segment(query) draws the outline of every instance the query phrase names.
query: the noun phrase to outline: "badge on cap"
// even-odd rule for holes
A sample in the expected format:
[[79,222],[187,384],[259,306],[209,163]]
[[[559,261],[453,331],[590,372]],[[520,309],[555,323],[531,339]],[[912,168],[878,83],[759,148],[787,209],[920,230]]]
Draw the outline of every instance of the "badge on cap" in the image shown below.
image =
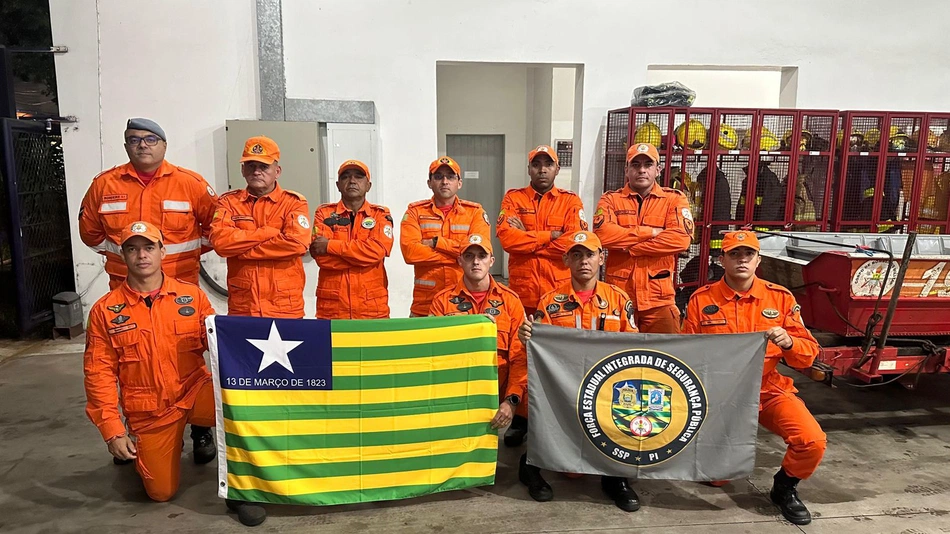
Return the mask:
[[587,235],[583,233],[580,232],[574,235],[573,241],[576,243],[582,243],[586,241],[587,239]]
[[742,241],[745,239],[745,234],[741,232],[740,232],[735,235],[737,240]]
[[136,223],[132,225],[131,230],[134,233],[144,233],[148,230],[147,229],[146,225],[143,223]]
[[258,144],[253,145],[251,149],[251,153],[261,155],[259,154],[263,154],[264,150],[262,145],[258,143]]
[[371,229],[375,227],[375,220],[370,218],[369,218],[362,220],[361,226],[366,229]]
[[447,157],[443,157],[439,159],[439,162],[442,164],[451,164],[451,162]]
[[762,311],[762,315],[767,318],[770,319],[774,319],[778,317],[779,317],[780,313],[777,309],[767,308]]
[[297,219],[298,224],[303,228],[305,229],[309,229],[310,228],[310,224],[307,216],[302,214],[300,214]]
[[548,152],[548,148],[545,146],[543,145],[536,148],[537,153],[538,152],[542,152],[546,153]]
[[474,245],[481,245],[482,241],[482,237],[481,236],[477,234],[472,234],[474,235],[469,236],[469,244]]
[[649,150],[649,146],[645,144],[639,144],[637,148],[637,152],[642,154],[643,153],[647,153]]

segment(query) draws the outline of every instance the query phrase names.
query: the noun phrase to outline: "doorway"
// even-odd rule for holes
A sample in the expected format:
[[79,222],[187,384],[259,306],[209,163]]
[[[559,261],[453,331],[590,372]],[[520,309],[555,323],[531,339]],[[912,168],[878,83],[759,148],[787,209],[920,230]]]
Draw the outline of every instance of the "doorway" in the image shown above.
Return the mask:
[[488,215],[492,230],[492,247],[495,252],[495,262],[491,270],[492,275],[501,276],[504,270],[505,260],[499,240],[494,234],[494,219],[500,209],[500,205],[504,192],[505,164],[505,135],[484,135],[450,134],[446,136],[446,154],[457,161],[462,170],[463,185],[459,192],[461,198],[481,204]]

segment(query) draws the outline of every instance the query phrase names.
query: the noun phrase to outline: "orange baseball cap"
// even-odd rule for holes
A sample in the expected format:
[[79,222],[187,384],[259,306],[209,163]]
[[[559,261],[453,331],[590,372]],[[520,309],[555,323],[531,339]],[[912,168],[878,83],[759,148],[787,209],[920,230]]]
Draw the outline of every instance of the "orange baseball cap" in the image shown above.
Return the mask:
[[157,227],[144,221],[136,221],[124,229],[121,235],[120,245],[124,245],[126,241],[136,236],[145,238],[154,243],[162,243],[162,233]]
[[346,170],[351,169],[358,169],[362,171],[365,175],[368,181],[370,179],[370,172],[367,165],[359,160],[352,159],[343,162],[339,168],[338,173],[338,177],[343,174]]
[[748,231],[735,231],[733,232],[729,232],[724,235],[722,241],[722,251],[726,252],[739,247],[747,247],[759,251],[760,249],[760,244],[754,232]]
[[601,241],[594,233],[587,231],[577,231],[570,237],[574,244],[570,247],[573,248],[576,246],[581,246],[593,252],[599,252],[602,247]]
[[546,154],[552,158],[555,163],[559,165],[558,157],[556,152],[551,146],[545,145],[540,145],[528,153],[528,163],[530,164],[538,154]]
[[477,234],[470,234],[467,239],[468,245],[461,249],[460,256],[467,250],[472,247],[480,247],[492,256],[493,252],[490,238]]
[[651,158],[655,163],[659,163],[659,155],[655,145],[648,143],[638,143],[631,146],[627,151],[626,160],[628,163],[638,155],[645,155]]
[[461,171],[460,167],[457,162],[453,159],[447,156],[443,156],[435,160],[430,164],[429,169],[429,173],[430,175],[434,173],[442,166],[447,166],[453,170],[456,174],[461,176]]
[[280,156],[280,151],[276,142],[269,138],[264,136],[250,137],[246,142],[240,162],[255,161],[263,163],[268,165],[279,160]]

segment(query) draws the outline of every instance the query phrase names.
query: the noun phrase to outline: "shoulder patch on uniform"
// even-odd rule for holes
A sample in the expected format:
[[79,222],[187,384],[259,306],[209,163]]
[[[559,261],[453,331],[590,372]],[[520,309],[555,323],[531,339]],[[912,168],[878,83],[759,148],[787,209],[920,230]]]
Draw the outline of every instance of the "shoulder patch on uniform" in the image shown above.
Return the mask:
[[459,203],[468,207],[477,207],[479,208],[483,206],[477,202],[459,198]]
[[195,171],[183,167],[177,166],[175,168],[179,171],[192,177],[200,182],[207,182],[200,174]]
[[335,208],[337,205],[336,201],[331,203],[324,203],[319,205],[318,208],[319,209],[330,207]]
[[423,206],[431,201],[431,199],[424,199],[418,201],[412,202],[407,206],[409,207],[418,207]]
[[239,189],[233,189],[235,190],[230,190],[220,194],[218,199],[223,199],[227,197],[232,196],[243,190]]
[[792,292],[783,286],[781,285],[770,282],[766,282],[766,287],[770,289],[778,292],[787,294],[792,295]]
[[679,194],[679,195],[684,197],[686,196],[684,192],[678,189],[665,187],[661,187],[662,190],[666,192],[674,193]]
[[106,170],[104,170],[98,174],[92,179],[95,180],[117,169],[119,167],[117,166],[113,166],[113,167]]
[[558,191],[561,193],[576,196],[578,196],[577,193],[571,190],[567,189],[558,188]]

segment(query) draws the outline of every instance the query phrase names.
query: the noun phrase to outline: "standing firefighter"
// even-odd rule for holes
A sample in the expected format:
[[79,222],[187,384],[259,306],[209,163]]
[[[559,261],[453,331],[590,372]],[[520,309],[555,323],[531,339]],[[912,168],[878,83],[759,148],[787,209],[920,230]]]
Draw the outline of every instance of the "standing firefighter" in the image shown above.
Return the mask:
[[337,186],[341,194],[340,202],[320,205],[315,214],[310,252],[319,266],[316,312],[317,319],[359,319],[388,318],[390,313],[388,302],[388,280],[383,261],[390,254],[393,243],[393,221],[388,208],[367,202],[365,196],[372,187],[369,168],[358,160],[347,160],[339,167]]
[[[118,241],[127,270],[126,280],[95,303],[91,310],[83,363],[88,417],[96,425],[110,452],[117,459],[134,461],[149,498],[161,502],[172,499],[179,486],[182,436],[186,423],[214,426],[215,406],[212,380],[202,355],[208,346],[203,321],[215,312],[207,297],[197,285],[174,279],[161,270],[166,253],[161,232],[155,225],[139,220],[126,227]],[[238,512],[241,522],[252,526],[264,522],[263,507],[229,500],[227,506]],[[120,407],[128,426],[128,431],[119,414]]]
[[[528,315],[533,314],[542,295],[567,282],[570,278],[569,269],[562,263],[562,256],[570,246],[569,233],[588,228],[583,216],[583,205],[576,193],[553,186],[560,168],[556,152],[551,146],[540,145],[528,154],[528,171],[531,184],[525,188],[509,190],[503,198],[496,231],[503,248],[509,255],[509,285],[519,296]],[[527,432],[526,408],[523,402],[518,413],[505,436],[505,444],[511,448],[522,443]]]
[[[540,305],[533,317],[529,317],[519,331],[520,340],[525,344],[530,339],[533,321],[570,328],[616,332],[638,332],[634,317],[634,304],[623,290],[610,284],[598,281],[599,271],[604,262],[602,244],[594,233],[579,231],[568,235],[573,245],[561,259],[570,271],[570,280],[541,298]],[[639,497],[625,478],[602,476],[602,490],[624,511],[633,512],[640,508]],[[553,490],[543,477],[538,467],[527,464],[527,455],[523,454],[520,460],[519,469],[519,480],[528,487],[529,495],[538,502],[553,500]]]
[[[164,130],[154,121],[143,118],[128,119],[124,135],[124,146],[130,162],[113,168],[95,177],[81,204],[79,218],[80,237],[85,244],[106,257],[105,270],[109,276],[110,289],[120,288],[128,273],[120,246],[122,233],[135,221],[145,221],[159,228],[164,237],[164,252],[163,269],[168,276],[198,285],[201,254],[211,250],[208,239],[216,202],[215,192],[198,173],[169,163],[164,159],[168,141]],[[193,426],[191,431],[195,463],[208,463],[215,458],[216,452],[209,428]],[[123,463],[116,457],[116,463]]]
[[302,318],[304,314],[303,292],[306,279],[301,256],[307,252],[311,235],[308,205],[302,194],[280,188],[278,180],[281,174],[279,146],[268,137],[254,137],[247,139],[241,160],[242,173],[247,183],[247,189],[234,190],[221,195],[212,225],[211,240],[216,252],[228,261],[228,314],[233,315],[280,318]]
[[659,333],[678,333],[680,329],[680,314],[675,302],[674,279],[678,255],[689,248],[694,228],[693,218],[687,198],[679,190],[662,187],[655,182],[660,172],[658,152],[653,144],[641,143],[629,147],[625,172],[627,183],[622,189],[606,193],[601,197],[594,219],[594,231],[609,252],[606,265],[606,280],[626,290],[635,303],[637,324],[642,332]]
[[726,273],[722,280],[696,290],[688,305],[683,332],[713,334],[763,332],[769,338],[761,386],[759,420],[760,424],[783,438],[788,446],[781,468],[775,475],[770,497],[788,521],[800,525],[811,523],[811,515],[796,493],[798,483],[812,475],[821,462],[826,446],[826,436],[797,393],[791,378],[781,375],[776,368],[781,359],[794,368],[809,368],[818,354],[818,344],[803,324],[796,301],[790,291],[781,286],[759,279],[754,273],[760,262],[758,239],[753,232],[739,231],[726,234],[723,240],[721,263]]
[[459,265],[458,258],[470,234],[478,234],[489,240],[491,230],[488,217],[480,204],[458,198],[458,192],[462,186],[461,168],[451,157],[441,157],[430,163],[427,183],[433,194],[432,198],[411,203],[401,222],[400,247],[406,262],[414,266],[412,316],[427,316],[433,297],[447,287],[452,287],[462,278],[462,269]]

